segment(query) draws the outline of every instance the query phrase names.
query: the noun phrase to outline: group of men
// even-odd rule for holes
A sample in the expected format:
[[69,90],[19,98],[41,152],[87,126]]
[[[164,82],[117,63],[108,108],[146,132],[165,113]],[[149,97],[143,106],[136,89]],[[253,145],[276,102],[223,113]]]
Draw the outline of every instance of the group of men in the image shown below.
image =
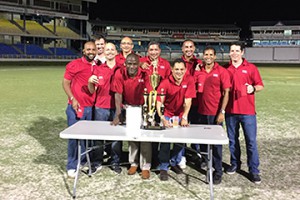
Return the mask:
[[[195,43],[191,40],[185,40],[182,45],[182,57],[171,62],[161,57],[161,51],[159,42],[149,42],[146,56],[142,57],[133,51],[134,44],[131,38],[125,36],[120,43],[121,50],[118,54],[115,44],[109,42],[103,37],[99,37],[94,40],[85,43],[82,57],[67,64],[63,81],[63,87],[68,97],[68,105],[66,110],[67,120],[69,126],[80,120],[91,120],[110,121],[112,126],[125,122],[124,114],[127,106],[143,106],[145,87],[148,92],[153,90],[149,77],[155,72],[160,78],[160,82],[156,90],[159,94],[163,90],[164,98],[157,94],[156,109],[156,116],[166,128],[173,128],[170,119],[174,116],[179,116],[179,124],[183,127],[188,127],[190,123],[201,124],[218,124],[222,126],[225,120],[229,140],[230,158],[230,167],[226,169],[226,174],[233,174],[241,168],[241,153],[239,139],[239,129],[241,125],[245,136],[247,152],[247,162],[250,178],[255,183],[260,183],[259,166],[259,160],[256,137],[257,131],[255,104],[255,93],[263,89],[263,81],[256,66],[250,63],[243,57],[244,51],[244,45],[240,42],[235,42],[230,45],[230,62],[224,67],[216,62],[216,50],[208,45],[203,52],[203,59],[198,59],[195,55]],[[158,164],[160,180],[164,181],[168,180],[168,171],[170,167],[177,175],[183,172],[181,163],[185,155],[185,148],[179,144],[140,142],[134,142],[128,141],[128,146],[130,167],[127,172],[128,176],[135,174],[140,170],[142,179],[150,179],[150,169]],[[110,166],[112,170],[119,174],[122,170],[120,163],[122,152],[122,141],[113,141],[105,149],[110,157]],[[77,160],[77,141],[69,138],[68,147],[67,174],[70,178],[75,176],[77,163],[84,165],[86,161],[84,157],[81,161]],[[222,145],[213,145],[213,165],[214,169],[213,180],[214,185],[221,183],[223,173],[222,164]],[[98,145],[99,147],[91,153],[92,171],[94,174],[102,168],[104,150],[103,146],[104,141],[90,141],[91,145]],[[192,148],[198,153],[207,151],[207,144],[192,144]],[[86,144],[81,141],[83,152]],[[162,103],[164,107],[163,113],[161,109]]]

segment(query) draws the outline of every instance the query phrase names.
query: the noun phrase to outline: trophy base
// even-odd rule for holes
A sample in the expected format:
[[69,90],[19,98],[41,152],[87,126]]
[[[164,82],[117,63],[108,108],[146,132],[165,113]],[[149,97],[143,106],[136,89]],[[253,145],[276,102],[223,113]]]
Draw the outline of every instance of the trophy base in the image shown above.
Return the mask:
[[160,126],[141,126],[141,129],[150,130],[165,130],[165,127],[163,126],[164,127]]

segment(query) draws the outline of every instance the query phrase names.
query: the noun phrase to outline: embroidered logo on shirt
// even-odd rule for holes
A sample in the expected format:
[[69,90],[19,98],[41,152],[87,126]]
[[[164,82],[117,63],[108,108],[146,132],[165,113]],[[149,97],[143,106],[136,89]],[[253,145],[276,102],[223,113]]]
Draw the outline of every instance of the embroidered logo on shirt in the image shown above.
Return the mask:
[[144,82],[144,79],[139,79],[138,82]]
[[218,77],[218,74],[213,74],[213,77]]
[[242,73],[247,74],[247,70],[242,70]]
[[182,88],[187,88],[187,85],[182,85]]
[[164,66],[160,66],[161,69],[164,69],[166,67]]

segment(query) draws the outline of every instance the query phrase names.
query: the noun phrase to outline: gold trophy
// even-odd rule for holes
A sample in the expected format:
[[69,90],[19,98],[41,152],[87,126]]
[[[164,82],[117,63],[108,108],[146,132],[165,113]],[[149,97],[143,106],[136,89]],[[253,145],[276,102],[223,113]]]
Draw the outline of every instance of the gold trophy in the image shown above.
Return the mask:
[[145,129],[161,129],[165,127],[163,127],[155,121],[156,107],[156,101],[158,93],[157,93],[156,89],[160,82],[161,78],[159,74],[158,73],[157,67],[158,63],[158,60],[154,60],[153,62],[152,60],[153,71],[151,75],[150,76],[150,83],[152,87],[152,91],[150,91],[148,95],[147,90],[146,88],[144,91],[144,103],[142,111],[143,121],[142,128]]

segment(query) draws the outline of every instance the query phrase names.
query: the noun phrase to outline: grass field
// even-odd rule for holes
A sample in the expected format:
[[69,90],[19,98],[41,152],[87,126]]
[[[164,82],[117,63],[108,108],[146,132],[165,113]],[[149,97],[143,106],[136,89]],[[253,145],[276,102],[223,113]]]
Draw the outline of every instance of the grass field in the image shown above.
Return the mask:
[[[0,66],[0,142],[0,200],[10,199],[23,200],[41,199],[50,200],[55,199],[59,200],[72,198],[73,180],[66,178],[65,171],[67,148],[67,141],[59,137],[59,132],[67,127],[65,111],[67,100],[61,85],[64,70],[64,66],[25,66]],[[300,125],[299,121],[300,105],[300,67],[282,66],[266,66],[258,65],[265,84],[265,89],[256,95],[258,124],[258,143],[261,163],[260,167],[262,181],[261,185],[256,185],[248,180],[244,143],[242,143],[242,172],[230,176],[224,173],[222,183],[214,187],[214,193],[215,199],[281,199],[300,199]],[[117,176],[107,167],[103,168],[101,172],[91,177],[82,175],[77,186],[77,199],[165,199],[209,199],[209,187],[205,182],[205,175],[202,171],[198,171],[191,165],[184,170],[187,175],[177,175],[171,172],[169,181],[161,182],[155,172],[151,173],[151,180],[143,181],[138,175],[128,176],[124,167],[121,175]],[[229,165],[229,153],[228,146],[224,144],[223,157],[224,166]]]

